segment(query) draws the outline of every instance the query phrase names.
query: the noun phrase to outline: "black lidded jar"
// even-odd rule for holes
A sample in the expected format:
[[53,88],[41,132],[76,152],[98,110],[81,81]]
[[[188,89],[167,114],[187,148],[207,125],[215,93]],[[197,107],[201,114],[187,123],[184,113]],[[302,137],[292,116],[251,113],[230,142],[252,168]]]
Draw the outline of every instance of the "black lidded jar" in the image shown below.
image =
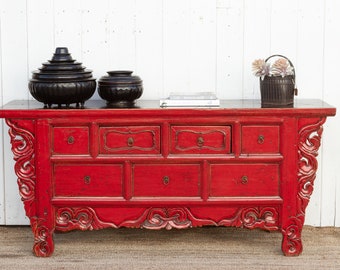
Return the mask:
[[143,92],[143,87],[141,78],[138,76],[132,75],[133,71],[123,70],[119,70],[115,71],[107,71],[108,75],[101,77],[98,81],[98,92],[99,96],[107,102],[107,107],[133,107],[135,103],[135,100],[141,97]]
[[75,103],[77,108],[79,107],[84,108],[85,101],[91,98],[95,91],[96,87],[96,79],[92,77],[92,72],[81,65],[83,64],[72,59],[67,47],[57,47],[53,56],[52,59],[47,62],[42,64],[42,67],[37,70],[32,72],[32,78],[28,84],[31,95],[37,100],[43,103],[45,108],[51,108],[53,104],[57,104],[60,109],[64,104],[68,108],[71,104]]

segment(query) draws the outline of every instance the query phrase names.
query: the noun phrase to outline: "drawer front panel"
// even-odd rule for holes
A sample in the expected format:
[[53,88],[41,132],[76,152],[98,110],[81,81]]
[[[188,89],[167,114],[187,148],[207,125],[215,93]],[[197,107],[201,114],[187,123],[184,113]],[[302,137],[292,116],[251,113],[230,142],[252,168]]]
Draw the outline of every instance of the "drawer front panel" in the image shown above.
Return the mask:
[[279,126],[242,126],[242,137],[241,141],[242,145],[242,153],[247,154],[275,153],[279,153]]
[[54,180],[55,196],[104,196],[122,197],[122,165],[87,165],[54,165]]
[[211,166],[211,175],[210,196],[275,196],[279,196],[279,165],[275,164],[216,164]]
[[171,126],[171,140],[172,144],[171,149],[171,153],[176,154],[213,154],[211,153],[220,154],[227,154],[231,152],[231,130],[230,126],[192,126],[188,127],[180,126]]
[[133,196],[138,197],[166,197],[170,196],[177,197],[196,197],[200,195],[200,166],[195,164],[170,164],[146,165],[133,165]]
[[141,127],[135,126],[129,127],[100,127],[100,153],[103,154],[160,154],[160,126],[145,126]]
[[52,132],[52,154],[67,154],[78,155],[89,154],[89,127],[53,127]]

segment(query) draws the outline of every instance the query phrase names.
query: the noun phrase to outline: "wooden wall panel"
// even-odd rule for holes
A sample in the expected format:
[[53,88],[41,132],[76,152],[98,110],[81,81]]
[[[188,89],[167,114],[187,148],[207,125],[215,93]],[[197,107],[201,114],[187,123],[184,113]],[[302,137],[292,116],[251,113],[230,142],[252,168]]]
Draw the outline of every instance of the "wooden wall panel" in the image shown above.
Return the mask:
[[[248,98],[260,98],[259,81],[251,74],[251,64],[254,59],[267,57],[276,53],[284,54],[290,58],[296,67],[299,98],[321,98],[338,107],[340,83],[336,74],[340,60],[340,37],[339,23],[340,3],[336,0],[289,0],[285,1],[263,0],[216,0],[100,0],[95,2],[88,0],[45,0],[19,1],[2,0],[0,7],[0,70],[1,104],[11,100],[32,98],[27,90],[27,83],[32,71],[40,67],[42,62],[50,59],[56,46],[67,46],[73,57],[92,70],[97,80],[109,70],[132,70],[144,80],[144,90],[143,99],[158,99],[166,96],[171,92],[186,92],[213,91],[221,98],[227,99]],[[323,137],[323,143],[319,157],[319,170],[315,184],[315,190],[307,211],[306,224],[318,226],[340,226],[340,186],[336,168],[340,161],[337,155],[340,145],[337,135],[340,129],[336,116],[327,120]],[[0,224],[27,224],[17,189],[6,126],[0,125],[0,146],[3,152],[0,158],[0,169],[3,176],[0,182]],[[98,98],[97,92],[93,98]]]

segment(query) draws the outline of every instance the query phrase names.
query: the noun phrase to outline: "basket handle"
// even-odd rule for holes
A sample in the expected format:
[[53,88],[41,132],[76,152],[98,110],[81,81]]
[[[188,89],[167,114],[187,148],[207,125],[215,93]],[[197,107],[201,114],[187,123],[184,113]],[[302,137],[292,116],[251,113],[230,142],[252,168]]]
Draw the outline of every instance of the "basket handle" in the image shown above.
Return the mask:
[[289,63],[293,68],[293,75],[294,91],[295,95],[297,95],[298,91],[296,87],[295,76],[296,76],[295,72],[295,68],[292,62],[285,56],[278,54],[274,54],[276,55],[272,55],[265,59],[265,63],[266,62],[270,59],[274,57],[281,57],[287,60]]

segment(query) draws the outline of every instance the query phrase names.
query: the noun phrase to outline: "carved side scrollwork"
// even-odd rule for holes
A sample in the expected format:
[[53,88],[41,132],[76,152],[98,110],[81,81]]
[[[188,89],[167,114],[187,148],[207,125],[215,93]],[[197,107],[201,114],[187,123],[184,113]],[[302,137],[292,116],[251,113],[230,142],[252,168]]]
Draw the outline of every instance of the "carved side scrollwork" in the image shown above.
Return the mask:
[[47,257],[53,254],[53,250],[54,252],[53,232],[48,229],[44,224],[46,220],[41,218],[37,218],[33,217],[32,219],[31,217],[31,227],[34,234],[34,241],[33,252],[34,252],[36,256],[43,257]]
[[315,119],[313,123],[301,123],[301,127],[299,131],[298,154],[298,190],[296,200],[297,204],[296,209],[296,216],[292,216],[289,218],[286,226],[282,228],[283,237],[282,244],[282,250],[286,256],[298,256],[302,251],[302,246],[301,235],[305,217],[305,211],[313,191],[314,182],[318,165],[317,159],[316,159],[321,142],[321,138],[323,130],[322,126],[326,119],[326,118]]
[[19,188],[19,192],[24,205],[27,217],[30,219],[31,228],[34,235],[34,242],[33,251],[36,256],[43,257],[49,256],[54,252],[53,233],[53,228],[49,229],[46,225],[46,219],[37,217],[36,198],[35,155],[35,145],[34,122],[33,120],[26,120],[6,119],[6,123],[10,127],[9,132],[15,163],[15,172],[18,178],[17,182]]
[[300,137],[298,148],[299,162],[298,181],[299,185],[298,198],[298,212],[297,216],[302,219],[302,223],[304,222],[305,210],[308,204],[313,191],[314,181],[316,176],[316,172],[318,167],[317,157],[319,148],[321,144],[321,138],[323,130],[322,126],[326,119],[327,118],[321,118],[314,124],[312,124],[302,127],[299,133]]
[[[26,214],[30,219],[35,213],[35,208],[33,204],[35,203],[35,177],[34,154],[34,150],[35,138],[34,133],[29,130],[28,127],[20,127],[19,122],[11,119],[6,119],[6,124],[10,127],[9,132],[12,147],[11,149],[13,153],[15,162],[15,172],[18,178],[18,183],[20,195],[25,207]],[[32,121],[28,121],[31,125],[30,129],[33,130],[33,125]]]

